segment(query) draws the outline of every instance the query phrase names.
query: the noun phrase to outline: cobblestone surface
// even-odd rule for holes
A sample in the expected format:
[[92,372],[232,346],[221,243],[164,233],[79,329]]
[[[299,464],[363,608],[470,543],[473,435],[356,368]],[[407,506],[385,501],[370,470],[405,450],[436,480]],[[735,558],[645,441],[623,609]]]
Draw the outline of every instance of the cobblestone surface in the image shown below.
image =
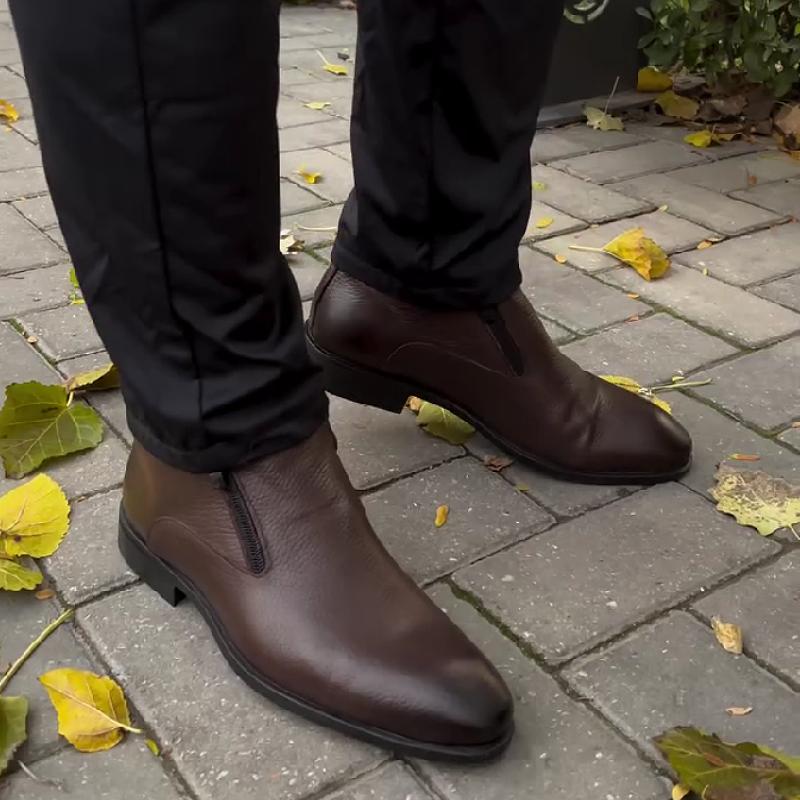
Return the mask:
[[[36,774],[90,800],[306,800],[656,800],[669,796],[669,774],[649,740],[674,724],[692,724],[736,740],[754,739],[800,754],[800,615],[800,543],[787,529],[768,540],[716,511],[709,494],[720,461],[800,481],[800,330],[800,165],[778,153],[768,138],[699,151],[683,143],[684,129],[633,123],[626,133],[592,131],[580,125],[541,132],[533,148],[532,180],[537,184],[521,257],[524,287],[564,352],[598,373],[628,375],[646,384],[669,383],[675,374],[714,379],[709,386],[664,395],[695,438],[694,465],[679,482],[654,487],[569,485],[515,462],[497,475],[480,462],[500,451],[478,434],[458,448],[422,433],[408,412],[397,416],[332,398],[331,417],[343,461],[380,535],[399,560],[498,665],[516,697],[518,733],[505,759],[473,769],[410,762],[305,723],[253,694],[227,667],[197,611],[187,604],[172,610],[128,572],[116,549],[116,514],[130,438],[120,392],[97,393],[88,399],[108,424],[99,448],[45,466],[72,500],[72,530],[58,553],[41,565],[58,602],[0,594],[0,665],[16,657],[63,605],[77,607],[77,622],[60,628],[12,681],[8,691],[31,698],[30,739],[18,755]],[[0,0],[0,96],[14,99],[22,117],[0,140],[0,387],[30,379],[51,383],[108,360],[84,306],[70,304],[69,263],[42,173],[36,133],[5,0]],[[353,12],[295,6],[283,12],[280,105],[283,228],[304,240],[307,252],[288,258],[307,303],[328,262],[343,202],[352,186],[348,121],[354,81],[325,73],[316,49],[334,62],[343,46],[356,53]],[[58,736],[53,713],[35,677],[53,667],[76,666],[114,675],[126,689],[134,718],[163,749],[159,760],[135,736],[105,755],[80,755]],[[595,247],[638,225],[674,256],[675,268],[663,281],[647,283],[606,255],[570,249],[571,244]],[[0,783],[0,798],[51,800],[65,795],[55,786],[36,783],[15,766]],[[744,626],[745,654],[736,658],[720,650],[707,625],[714,614]],[[432,522],[438,504],[450,505],[449,524],[437,530]],[[728,706],[754,706],[749,717],[731,718]],[[297,171],[303,167],[323,175],[311,186]],[[759,461],[729,461],[734,452],[759,457]],[[18,484],[0,475],[0,494]],[[315,100],[331,104],[320,111],[306,107]]]

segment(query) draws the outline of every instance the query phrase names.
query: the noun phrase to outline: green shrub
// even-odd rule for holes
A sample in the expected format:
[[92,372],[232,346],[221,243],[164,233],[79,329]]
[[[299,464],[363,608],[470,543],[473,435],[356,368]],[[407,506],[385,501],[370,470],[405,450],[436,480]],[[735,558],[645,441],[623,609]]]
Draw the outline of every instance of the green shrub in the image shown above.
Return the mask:
[[710,85],[732,88],[743,78],[752,83],[765,85],[778,97],[786,96],[800,84],[800,0],[650,0],[650,8],[638,8],[637,12],[652,22],[653,29],[639,41],[652,65],[662,68],[681,66],[693,72],[704,72]]

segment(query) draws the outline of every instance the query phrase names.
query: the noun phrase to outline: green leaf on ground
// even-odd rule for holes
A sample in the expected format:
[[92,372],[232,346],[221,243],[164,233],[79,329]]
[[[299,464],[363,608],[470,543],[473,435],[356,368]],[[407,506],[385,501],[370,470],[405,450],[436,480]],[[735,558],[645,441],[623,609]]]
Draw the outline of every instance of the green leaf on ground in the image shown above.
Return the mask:
[[595,130],[606,131],[624,131],[624,124],[622,120],[609,114],[601,109],[595,107],[587,106],[584,110],[587,126]]
[[27,738],[26,725],[28,709],[28,700],[23,697],[10,697],[0,696],[0,776],[4,773],[9,761],[16,750]]
[[[29,591],[34,589],[41,584],[43,577],[39,571],[34,569],[28,569],[16,561],[4,558],[0,558],[0,590],[11,591]],[[0,729],[0,738],[2,733]]]
[[469,424],[447,410],[429,402],[423,402],[419,408],[417,419],[417,423],[426,433],[444,440],[454,445],[462,445],[475,433],[475,429]]
[[64,386],[46,386],[36,381],[20,384],[10,384],[6,390],[6,400],[0,412],[0,453],[7,475],[13,478],[19,478],[31,472],[48,460],[96,447],[103,438],[103,424],[96,412],[86,405],[74,402]]

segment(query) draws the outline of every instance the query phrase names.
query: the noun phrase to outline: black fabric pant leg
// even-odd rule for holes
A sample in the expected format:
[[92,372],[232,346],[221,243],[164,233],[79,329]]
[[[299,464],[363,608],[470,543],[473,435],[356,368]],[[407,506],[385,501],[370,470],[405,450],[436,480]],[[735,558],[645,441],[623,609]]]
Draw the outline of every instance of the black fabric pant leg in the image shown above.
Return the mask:
[[312,433],[326,417],[326,402],[318,375],[309,362],[303,338],[301,306],[294,281],[278,247],[280,219],[276,109],[278,86],[278,0],[12,0],[11,6],[33,102],[47,176],[60,222],[91,314],[110,355],[121,370],[132,432],[152,453],[175,466],[192,471],[219,470],[294,445]]
[[345,207],[334,252],[334,263],[341,269],[383,291],[429,305],[468,308],[486,306],[506,299],[520,284],[517,249],[528,222],[531,199],[530,150],[554,42],[564,7],[559,0],[358,0],[359,40],[352,122],[352,147],[356,186]]

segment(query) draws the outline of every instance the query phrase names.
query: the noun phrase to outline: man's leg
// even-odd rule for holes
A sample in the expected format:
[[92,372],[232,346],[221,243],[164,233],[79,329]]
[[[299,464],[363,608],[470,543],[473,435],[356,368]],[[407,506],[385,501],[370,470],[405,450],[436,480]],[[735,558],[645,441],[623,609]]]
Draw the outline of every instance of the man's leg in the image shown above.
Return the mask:
[[352,128],[352,142],[356,187],[346,206],[333,256],[333,267],[318,291],[309,332],[310,345],[325,368],[328,390],[348,398],[398,411],[410,393],[447,407],[467,419],[512,455],[571,480],[598,482],[651,482],[675,478],[689,467],[691,445],[685,430],[658,408],[586,373],[556,350],[519,287],[518,247],[529,217],[531,197],[530,148],[562,7],[559,0],[359,0],[359,45]]
[[495,756],[507,745],[513,730],[510,696],[500,676],[465,637],[394,562],[378,541],[336,454],[320,382],[305,349],[297,289],[278,251],[279,221],[276,110],[278,75],[278,0],[13,0],[12,9],[34,102],[46,170],[61,223],[96,325],[122,375],[136,443],[129,459],[120,518],[120,547],[131,568],[172,604],[189,595],[209,622],[231,666],[260,693],[312,719],[409,755],[471,761]]

